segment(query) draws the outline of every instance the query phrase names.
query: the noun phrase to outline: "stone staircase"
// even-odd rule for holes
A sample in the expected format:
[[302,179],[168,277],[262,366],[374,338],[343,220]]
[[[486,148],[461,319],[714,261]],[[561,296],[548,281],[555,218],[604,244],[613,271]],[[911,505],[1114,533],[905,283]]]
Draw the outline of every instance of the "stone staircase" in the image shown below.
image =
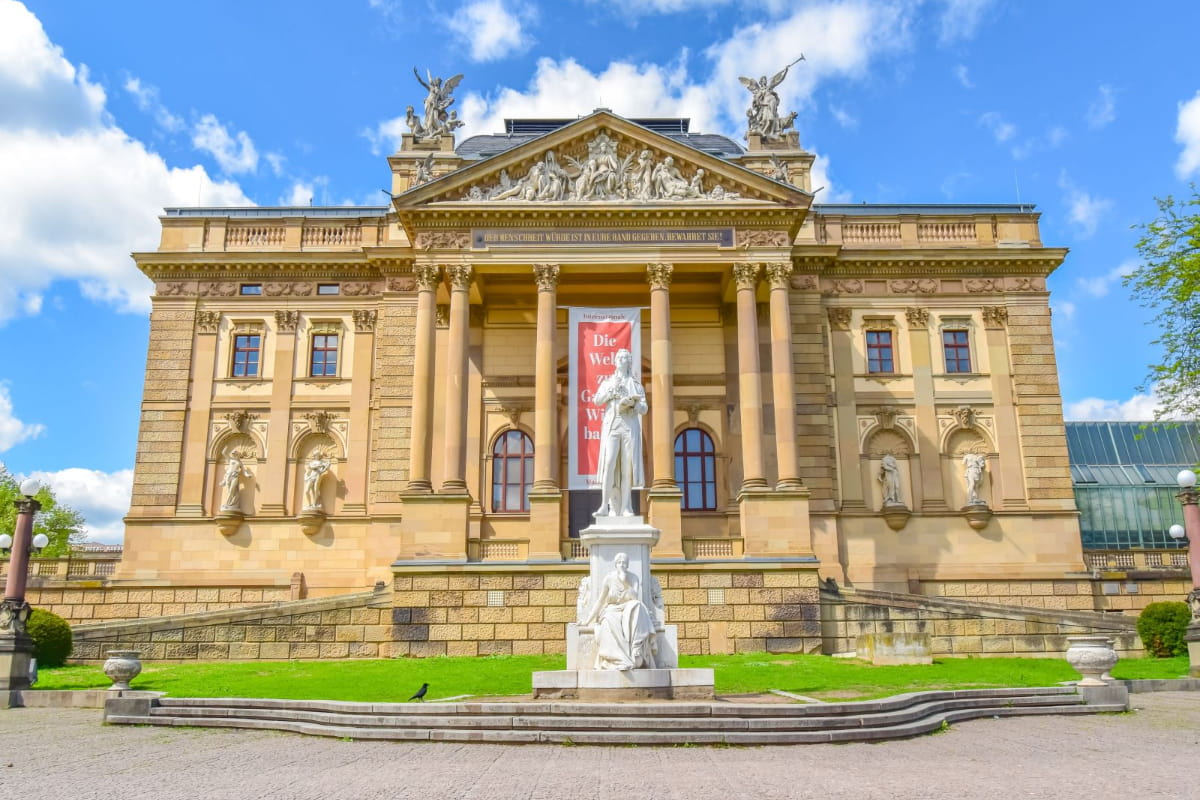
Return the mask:
[[581,703],[547,702],[368,703],[228,698],[113,698],[106,703],[105,720],[107,724],[126,724],[275,730],[356,740],[649,745],[694,744],[763,745],[871,741],[911,737],[939,730],[946,724],[983,717],[1114,712],[1127,710],[1127,703],[1104,697],[1094,703],[1071,687],[920,692],[867,702],[815,704],[712,702]]

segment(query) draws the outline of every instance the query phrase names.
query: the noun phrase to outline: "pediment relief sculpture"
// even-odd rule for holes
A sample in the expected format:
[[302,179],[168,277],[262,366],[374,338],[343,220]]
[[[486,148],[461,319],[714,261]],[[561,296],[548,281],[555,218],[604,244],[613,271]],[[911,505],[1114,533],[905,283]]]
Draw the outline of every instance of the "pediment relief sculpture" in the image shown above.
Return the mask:
[[630,146],[622,153],[617,141],[602,129],[586,142],[586,153],[579,159],[565,152],[561,157],[553,150],[548,150],[521,175],[514,177],[505,169],[500,171],[496,183],[472,185],[461,199],[473,201],[558,202],[644,202],[698,200],[724,201],[742,199],[740,194],[728,190],[708,174],[703,168],[677,164],[673,156],[658,157],[650,148]]

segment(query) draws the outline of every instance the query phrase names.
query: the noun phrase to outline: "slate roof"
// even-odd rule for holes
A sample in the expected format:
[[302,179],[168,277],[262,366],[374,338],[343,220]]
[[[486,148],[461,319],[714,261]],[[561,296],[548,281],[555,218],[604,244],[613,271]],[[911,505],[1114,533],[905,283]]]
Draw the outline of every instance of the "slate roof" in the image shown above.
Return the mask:
[[[505,120],[506,133],[471,136],[456,147],[457,154],[467,159],[480,160],[495,156],[533,140],[576,121],[572,119],[518,120]],[[738,157],[744,153],[743,148],[731,139],[722,135],[690,132],[690,120],[686,118],[654,118],[650,119],[630,119],[629,121],[701,151],[720,158]]]

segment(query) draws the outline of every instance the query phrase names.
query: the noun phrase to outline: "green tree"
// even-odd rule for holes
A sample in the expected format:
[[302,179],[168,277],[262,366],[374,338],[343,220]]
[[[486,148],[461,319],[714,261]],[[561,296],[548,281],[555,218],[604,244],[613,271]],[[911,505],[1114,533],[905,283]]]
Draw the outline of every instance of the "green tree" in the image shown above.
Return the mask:
[[[85,520],[80,512],[57,502],[51,490],[43,485],[36,497],[42,507],[35,517],[34,534],[43,533],[49,538],[49,545],[41,551],[41,557],[58,557],[67,555],[71,545],[83,542],[87,538],[83,528]],[[13,502],[21,497],[18,482],[0,462],[0,532],[14,533],[17,510]]]
[[1158,336],[1153,343],[1159,347],[1158,363],[1151,364],[1142,391],[1156,390],[1161,402],[1157,417],[1200,418],[1200,193],[1192,183],[1190,197],[1178,200],[1172,196],[1156,200],[1159,214],[1152,222],[1135,227],[1143,233],[1136,246],[1143,263],[1124,280],[1135,298],[1155,312],[1154,324],[1158,329]]

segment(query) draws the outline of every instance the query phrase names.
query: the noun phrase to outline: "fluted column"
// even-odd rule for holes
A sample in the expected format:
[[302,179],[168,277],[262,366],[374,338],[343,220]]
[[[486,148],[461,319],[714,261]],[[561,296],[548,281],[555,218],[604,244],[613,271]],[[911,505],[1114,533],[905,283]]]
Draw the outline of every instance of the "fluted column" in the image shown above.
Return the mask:
[[440,278],[438,265],[420,264],[413,269],[417,285],[417,304],[414,357],[414,374],[411,416],[411,437],[409,477],[407,492],[427,494],[432,492],[431,471],[432,408],[434,400],[433,368],[434,364],[436,325],[435,294]]
[[736,298],[739,372],[739,399],[741,430],[743,473],[742,491],[766,488],[761,447],[762,439],[762,404],[756,299],[759,265],[752,263],[734,264],[733,273],[737,288]]
[[765,271],[770,284],[771,363],[778,479],[777,488],[783,490],[797,489],[803,485],[798,473],[796,447],[795,404],[795,384],[792,351],[792,338],[789,296],[789,288],[792,266],[788,261],[765,264]]
[[467,487],[465,476],[465,443],[467,408],[467,374],[469,319],[469,289],[472,278],[472,266],[465,264],[446,266],[450,289],[449,325],[447,353],[445,432],[445,473],[440,492],[448,494],[467,494]]
[[647,264],[647,279],[650,285],[651,331],[652,439],[653,467],[652,489],[676,490],[677,484],[674,475],[673,419],[674,415],[673,384],[670,332],[670,304],[669,295],[673,266],[666,263]]
[[557,385],[555,355],[556,320],[556,291],[560,268],[557,264],[535,264],[533,270],[537,286],[537,323],[535,357],[534,476],[532,493],[554,493],[559,491],[556,476],[558,463],[557,434]]

